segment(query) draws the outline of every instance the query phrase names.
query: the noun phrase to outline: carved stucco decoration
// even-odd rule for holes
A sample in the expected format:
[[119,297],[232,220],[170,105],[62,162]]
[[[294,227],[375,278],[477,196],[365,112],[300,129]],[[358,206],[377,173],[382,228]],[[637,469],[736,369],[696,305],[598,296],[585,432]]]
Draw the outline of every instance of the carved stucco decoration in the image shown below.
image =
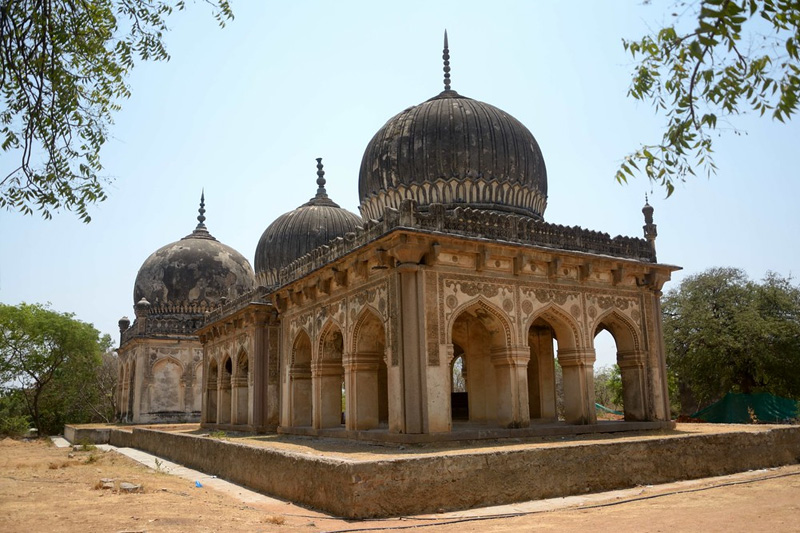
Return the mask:
[[504,284],[491,283],[468,277],[449,277],[443,279],[440,285],[440,294],[438,304],[440,311],[440,330],[439,339],[441,344],[447,343],[445,339],[450,337],[450,332],[441,327],[447,324],[447,328],[451,328],[455,313],[459,314],[473,302],[483,301],[489,303],[491,307],[503,310],[501,321],[511,324],[516,324],[516,306],[513,286]]
[[638,298],[600,293],[588,293],[586,296],[589,317],[594,321],[597,317],[608,313],[609,309],[615,311],[630,318],[636,325],[641,325],[641,316],[640,303]]
[[556,307],[560,309],[562,313],[567,314],[580,324],[583,324],[581,293],[574,291],[567,291],[546,287],[524,286],[520,288],[520,308],[522,312],[521,322],[523,326],[528,327],[532,321],[531,318],[536,314],[544,307]]
[[[526,317],[524,324],[526,332],[537,319],[541,318],[548,322],[555,329],[558,325],[565,326],[571,330],[576,349],[581,349],[585,346],[591,346],[591,341],[582,333],[586,330],[582,325],[582,320],[580,321],[574,317],[571,313],[551,301],[542,307],[537,308],[530,317]],[[563,338],[559,343],[559,349],[563,349]]]

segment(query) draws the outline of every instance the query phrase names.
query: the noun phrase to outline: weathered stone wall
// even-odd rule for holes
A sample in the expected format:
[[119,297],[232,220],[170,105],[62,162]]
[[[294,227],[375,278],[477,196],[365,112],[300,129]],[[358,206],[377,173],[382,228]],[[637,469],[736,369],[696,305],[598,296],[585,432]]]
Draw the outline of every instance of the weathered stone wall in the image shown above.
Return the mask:
[[204,437],[135,428],[132,433],[113,430],[110,444],[134,447],[275,496],[350,518],[381,517],[470,508],[711,476],[800,462],[800,426],[780,426],[761,430],[711,434],[662,436],[589,443],[571,443],[559,446],[520,448],[452,454],[445,452],[360,462],[279,451]]

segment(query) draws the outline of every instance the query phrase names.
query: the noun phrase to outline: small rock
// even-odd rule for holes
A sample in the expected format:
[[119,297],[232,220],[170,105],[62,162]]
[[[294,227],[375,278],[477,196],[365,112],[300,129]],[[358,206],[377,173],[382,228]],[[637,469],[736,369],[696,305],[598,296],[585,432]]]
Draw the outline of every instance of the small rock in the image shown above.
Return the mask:
[[70,458],[70,459],[75,457],[74,453],[68,453],[68,456],[66,457]]
[[142,487],[143,486],[127,482],[120,482],[119,487],[120,491],[129,493],[140,492]]

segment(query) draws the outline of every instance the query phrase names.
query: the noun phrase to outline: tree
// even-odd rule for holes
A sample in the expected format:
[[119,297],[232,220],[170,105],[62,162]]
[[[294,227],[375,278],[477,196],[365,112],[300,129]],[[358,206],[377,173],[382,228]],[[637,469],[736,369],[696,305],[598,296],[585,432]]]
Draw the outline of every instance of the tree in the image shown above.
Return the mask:
[[5,389],[18,391],[23,399],[30,418],[42,435],[60,431],[72,405],[73,390],[63,385],[71,383],[78,387],[90,387],[97,369],[102,364],[101,355],[104,345],[110,338],[100,339],[99,333],[92,325],[76,320],[72,314],[55,312],[42,305],[24,303],[17,306],[0,304],[0,381]]
[[[119,101],[131,95],[126,79],[136,59],[159,61],[170,59],[163,41],[167,17],[176,9],[184,9],[184,0],[2,0],[0,7],[0,147],[13,155],[14,163],[0,175],[0,207],[28,214],[38,211],[46,218],[51,218],[51,211],[61,208],[75,212],[82,221],[89,222],[88,206],[106,199],[100,154],[114,112],[120,108]],[[214,9],[214,15],[221,25],[233,17],[228,0],[204,0]]]
[[637,61],[628,95],[638,100],[648,101],[667,117],[667,124],[660,143],[645,145],[626,157],[616,174],[617,181],[624,182],[637,171],[643,172],[650,180],[665,187],[668,196],[673,193],[675,183],[695,174],[695,167],[700,166],[709,176],[717,170],[713,160],[712,132],[718,131],[718,123],[727,123],[730,117],[753,111],[784,122],[797,113],[800,88],[800,4],[795,0],[703,0],[699,2],[676,2],[673,24],[638,40],[623,40],[623,45]]
[[615,410],[622,410],[623,404],[623,397],[621,371],[618,365],[615,364],[611,366],[603,366],[595,369],[594,375],[595,393],[595,399],[596,403]]
[[766,392],[779,396],[800,399],[800,288],[791,284],[791,280],[770,272],[761,284],[750,281],[742,270],[731,268],[713,268],[685,279],[678,288],[668,292],[663,300],[663,325],[668,367],[676,375],[680,390],[682,411],[687,414],[720,399],[728,392]]

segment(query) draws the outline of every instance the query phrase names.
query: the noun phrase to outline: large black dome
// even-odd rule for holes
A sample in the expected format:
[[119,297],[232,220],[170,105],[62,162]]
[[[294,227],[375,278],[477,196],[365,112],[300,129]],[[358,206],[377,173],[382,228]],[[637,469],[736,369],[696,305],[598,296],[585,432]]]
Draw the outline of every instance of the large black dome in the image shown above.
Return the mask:
[[444,92],[418,105],[408,108],[390,119],[371,139],[363,155],[359,177],[360,210],[364,218],[381,219],[386,205],[396,209],[404,199],[416,200],[418,210],[425,211],[432,204],[443,204],[447,210],[462,206],[528,216],[538,220],[543,218],[547,197],[547,175],[543,156],[537,142],[529,130],[515,118],[494,106],[462,96],[451,88],[448,38],[445,31],[443,52]]
[[341,207],[329,198],[324,187],[325,181],[320,158],[318,161],[318,190],[316,196],[296,209],[280,216],[268,226],[260,238],[255,255],[255,268],[258,275],[266,274],[266,284],[272,284],[275,280],[272,273],[276,272],[307,253],[361,227],[363,222],[359,216]]
[[374,136],[367,146],[362,160],[359,178],[359,193],[362,217],[380,219],[385,206],[397,207],[404,198],[415,199],[421,211],[434,202],[450,208],[460,205],[543,218],[547,195],[547,179],[545,163],[537,142],[529,130],[515,118],[494,106],[462,96],[451,90],[446,90],[435,97],[419,105],[407,109],[390,119]]
[[221,303],[222,298],[233,299],[252,289],[254,285],[254,273],[247,259],[232,248],[216,240],[207,230],[204,224],[204,204],[201,203],[199,223],[194,231],[182,239],[162,247],[149,256],[144,262],[137,275],[134,288],[134,304],[143,298],[155,306],[190,306],[213,307]]

